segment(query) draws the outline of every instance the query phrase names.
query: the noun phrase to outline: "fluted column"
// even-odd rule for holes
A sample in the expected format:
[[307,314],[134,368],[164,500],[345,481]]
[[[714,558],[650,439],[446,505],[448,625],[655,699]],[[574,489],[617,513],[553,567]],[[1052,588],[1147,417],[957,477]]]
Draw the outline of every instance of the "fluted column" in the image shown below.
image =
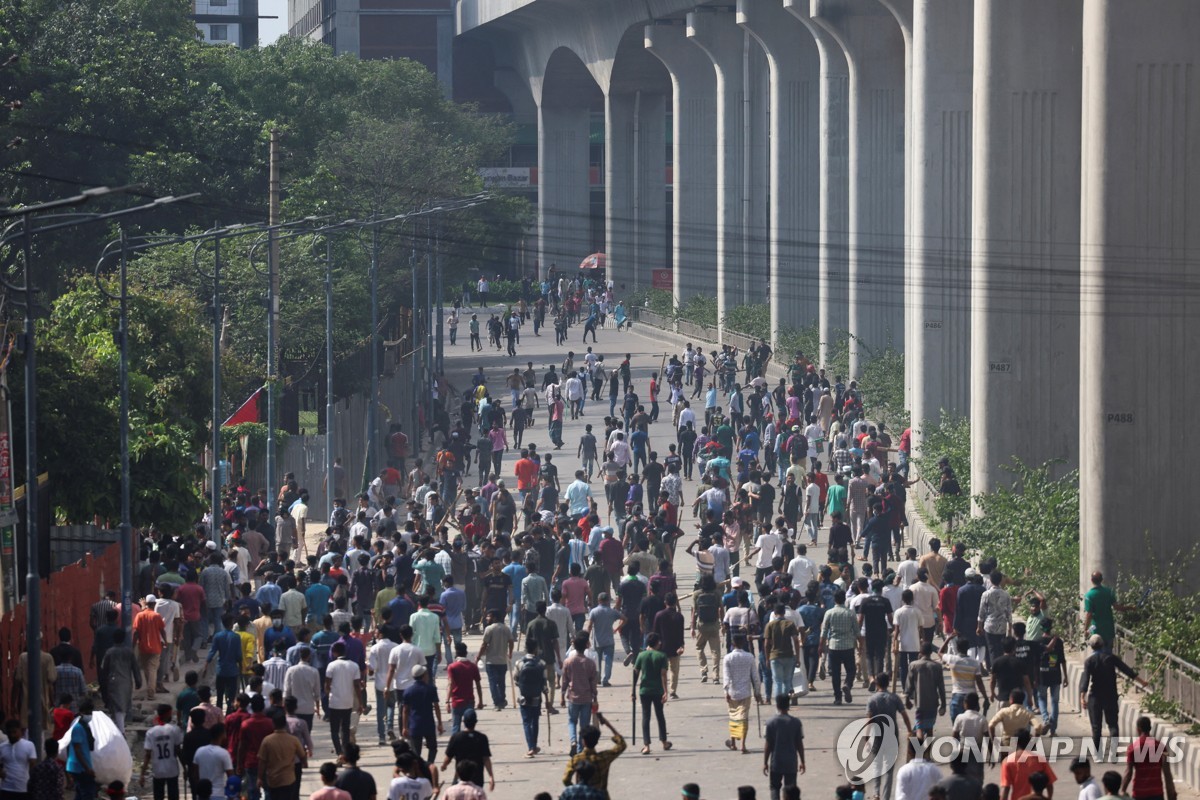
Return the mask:
[[1180,550],[1189,551],[1195,540],[1190,502],[1194,482],[1186,458],[1172,459],[1186,441],[1195,441],[1191,408],[1200,393],[1200,296],[1197,283],[1200,235],[1196,212],[1200,205],[1200,48],[1200,5],[1190,0],[1090,0],[1084,5],[1082,44],[1083,62],[1081,324],[1080,440],[1081,586],[1090,588],[1089,572],[1100,568],[1111,583],[1121,574],[1150,574],[1177,560]]
[[801,23],[780,6],[755,0],[738,0],[737,22],[755,38],[765,53],[770,73],[769,218],[768,240],[771,293],[772,334],[783,328],[800,328],[811,324],[818,315],[818,252],[815,234],[820,227],[820,119],[820,60],[815,42]]
[[715,75],[708,57],[686,38],[686,27],[680,24],[657,24],[645,26],[644,47],[666,65],[673,85],[673,184],[672,259],[675,300],[678,304],[697,294],[717,295],[716,248],[716,173],[717,135]]
[[605,143],[606,251],[611,278],[618,287],[650,286],[652,278],[651,270],[670,265],[665,259],[666,204],[665,199],[665,96],[661,93],[637,91],[608,94],[605,99],[606,120]]
[[744,203],[748,200],[744,183],[745,169],[746,118],[744,78],[746,35],[737,25],[733,14],[726,11],[704,8],[687,14],[687,38],[707,55],[715,73],[717,152],[715,167],[717,180],[716,237],[717,293],[719,332],[724,337],[724,317],[730,307],[743,303],[749,291],[745,262]]
[[913,77],[911,114],[912,156],[910,160],[911,222],[908,226],[909,244],[908,312],[912,319],[906,344],[906,364],[911,367],[910,404],[914,446],[919,447],[922,423],[937,421],[942,410],[959,415],[968,414],[970,378],[970,281],[973,6],[960,0],[913,0]]
[[841,47],[849,66],[849,236],[848,285],[851,377],[859,376],[869,349],[880,349],[889,342],[901,350],[904,346],[904,261],[905,47],[900,27],[890,11],[875,0],[812,0],[812,18],[825,28]]
[[972,217],[971,394],[972,492],[987,492],[1012,481],[1002,466],[1017,458],[1034,465],[1049,459],[1063,459],[1067,468],[1077,463],[1079,433],[1071,418],[1078,406],[1079,356],[1079,271],[1081,40],[1082,3],[1078,0],[977,0],[975,5]]

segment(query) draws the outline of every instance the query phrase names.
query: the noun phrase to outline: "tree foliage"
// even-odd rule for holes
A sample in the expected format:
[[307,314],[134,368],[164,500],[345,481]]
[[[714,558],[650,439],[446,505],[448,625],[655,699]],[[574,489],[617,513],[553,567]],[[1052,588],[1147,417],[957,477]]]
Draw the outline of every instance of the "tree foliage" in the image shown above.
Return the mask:
[[915,459],[918,474],[936,488],[940,480],[939,460],[947,459],[960,485],[961,495],[937,495],[934,504],[935,519],[943,524],[962,517],[968,512],[970,501],[970,425],[968,419],[942,410],[937,421],[923,424],[921,430],[921,448]]
[[1031,467],[1017,460],[1007,467],[1013,478],[1012,485],[974,496],[981,516],[971,517],[955,530],[955,541],[963,541],[971,551],[996,558],[1001,570],[1025,588],[1038,590],[1046,597],[1049,611],[1056,620],[1056,631],[1067,640],[1078,635],[1079,623],[1076,612],[1081,600],[1078,589],[1079,559],[1079,508],[1078,471],[1072,471],[1058,478],[1051,477],[1056,461]]
[[[74,283],[54,304],[49,317],[38,325],[39,461],[51,475],[54,501],[67,520],[120,519],[119,432],[119,349],[116,339],[117,307],[106,299],[89,277]],[[169,530],[185,530],[199,512],[197,445],[206,437],[210,355],[198,305],[180,290],[147,290],[134,284],[130,296],[129,362],[132,511],[134,525],[155,523]],[[18,396],[24,390],[19,369],[12,371]],[[23,417],[17,416],[14,427],[18,442],[23,436]]]

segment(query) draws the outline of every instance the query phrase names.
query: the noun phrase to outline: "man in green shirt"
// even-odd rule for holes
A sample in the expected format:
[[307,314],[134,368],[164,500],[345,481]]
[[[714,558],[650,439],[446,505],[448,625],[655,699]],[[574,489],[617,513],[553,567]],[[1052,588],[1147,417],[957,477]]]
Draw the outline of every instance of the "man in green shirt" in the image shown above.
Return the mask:
[[413,630],[412,644],[421,650],[426,659],[428,669],[432,677],[436,672],[438,649],[442,639],[442,618],[429,609],[430,599],[427,595],[419,599],[419,610],[410,617],[409,624]]
[[1115,638],[1115,611],[1128,611],[1131,607],[1117,604],[1116,592],[1103,584],[1103,575],[1099,570],[1091,575],[1093,586],[1084,596],[1085,630],[1090,634],[1098,634],[1104,641],[1106,650],[1110,650]]
[[664,704],[667,700],[666,690],[669,659],[662,650],[662,642],[659,634],[651,633],[647,638],[647,649],[639,653],[634,663],[633,673],[633,685],[635,689],[631,690],[631,700],[640,697],[642,720],[642,730],[644,745],[642,754],[650,754],[650,711],[654,710],[657,720],[659,739],[665,751],[672,749],[672,744],[667,738]]
[[846,510],[846,489],[843,476],[840,473],[835,475],[835,482],[829,486],[827,491],[826,508],[827,514],[831,516],[835,513],[840,513],[844,515]]

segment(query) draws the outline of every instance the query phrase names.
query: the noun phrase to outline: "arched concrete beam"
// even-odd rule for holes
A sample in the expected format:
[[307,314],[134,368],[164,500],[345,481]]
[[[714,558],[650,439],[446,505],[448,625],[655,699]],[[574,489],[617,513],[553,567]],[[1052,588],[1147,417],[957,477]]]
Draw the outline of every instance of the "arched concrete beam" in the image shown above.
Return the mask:
[[817,318],[818,266],[820,124],[819,118],[820,62],[816,44],[799,21],[780,6],[758,0],[738,0],[737,23],[754,37],[766,55],[770,76],[770,143],[769,158],[770,188],[768,241],[771,296],[772,343],[777,346],[777,333],[784,328],[797,329],[811,324]]
[[902,33],[893,15],[876,0],[812,0],[811,16],[840,44],[849,66],[850,191],[849,196],[849,285],[850,377],[857,377],[868,353],[865,348],[878,349],[889,343],[902,350],[904,345],[904,261],[905,51]]
[[717,142],[715,73],[707,56],[686,39],[686,26],[670,22],[645,26],[644,47],[664,64],[672,79],[673,129],[673,188],[672,259],[675,302],[680,303],[697,294],[715,296],[717,292],[715,260],[716,244],[716,180]]

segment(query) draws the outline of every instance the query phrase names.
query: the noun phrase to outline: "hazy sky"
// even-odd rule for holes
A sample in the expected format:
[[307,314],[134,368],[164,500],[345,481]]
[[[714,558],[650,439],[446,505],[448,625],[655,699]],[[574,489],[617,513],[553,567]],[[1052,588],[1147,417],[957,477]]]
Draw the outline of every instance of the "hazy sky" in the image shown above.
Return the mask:
[[288,25],[287,15],[288,7],[288,0],[260,0],[259,14],[264,16],[277,15],[279,19],[260,19],[260,44],[266,45],[272,43],[280,36],[286,33]]

